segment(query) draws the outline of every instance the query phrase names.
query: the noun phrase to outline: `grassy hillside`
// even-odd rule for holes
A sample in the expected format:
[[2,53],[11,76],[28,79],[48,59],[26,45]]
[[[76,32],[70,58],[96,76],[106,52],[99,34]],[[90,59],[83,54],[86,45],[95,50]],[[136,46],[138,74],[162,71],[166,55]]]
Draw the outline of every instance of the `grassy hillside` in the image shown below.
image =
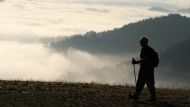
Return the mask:
[[174,89],[166,89],[157,88],[157,102],[153,103],[145,102],[148,98],[148,91],[145,87],[140,97],[140,102],[130,101],[127,96],[130,93],[134,92],[134,87],[130,86],[112,85],[92,83],[76,83],[58,82],[54,82],[32,81],[10,81],[0,80],[0,107],[62,107],[67,106],[72,107],[76,107],[78,106],[83,107],[87,106],[88,107],[115,107],[190,107],[190,90]]

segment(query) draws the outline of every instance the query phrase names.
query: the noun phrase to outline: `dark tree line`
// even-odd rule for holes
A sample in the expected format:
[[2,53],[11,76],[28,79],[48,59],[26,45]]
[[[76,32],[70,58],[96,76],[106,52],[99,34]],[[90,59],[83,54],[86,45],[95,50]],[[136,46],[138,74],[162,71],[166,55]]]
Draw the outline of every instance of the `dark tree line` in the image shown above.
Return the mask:
[[163,73],[163,75],[161,76],[170,77],[176,78],[182,80],[186,80],[190,81],[190,62],[189,64],[190,60],[189,56],[190,54],[190,38],[188,39],[183,41],[175,44],[171,46],[171,47],[160,53],[160,62],[161,62],[159,66],[160,66],[159,73]]
[[92,31],[85,33],[87,34],[81,35],[82,34],[75,35],[69,38],[64,39],[57,42],[53,42],[50,46],[58,51],[66,51],[71,47],[81,50],[96,54],[96,53],[107,54],[125,54],[129,52],[139,52],[140,47],[139,46],[139,41],[140,37],[145,36],[149,38],[150,42],[149,44],[154,48],[158,50],[164,50],[169,47],[178,42],[182,41],[186,39],[190,36],[190,18],[176,14],[169,14],[168,16],[164,16],[160,17],[145,19],[135,23],[131,23],[120,28],[116,28],[112,30],[105,31],[96,33],[97,32]]

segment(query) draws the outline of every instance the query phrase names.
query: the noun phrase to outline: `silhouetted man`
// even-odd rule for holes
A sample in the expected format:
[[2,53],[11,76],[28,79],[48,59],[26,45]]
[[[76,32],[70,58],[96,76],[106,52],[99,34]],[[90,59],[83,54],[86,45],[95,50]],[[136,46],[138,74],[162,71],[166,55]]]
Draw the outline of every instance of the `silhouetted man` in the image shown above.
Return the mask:
[[142,47],[141,51],[140,56],[141,59],[138,61],[134,60],[133,59],[132,64],[140,64],[140,68],[138,76],[138,79],[136,85],[136,89],[134,94],[129,94],[129,98],[134,99],[132,100],[138,101],[138,98],[140,94],[143,89],[145,84],[146,84],[149,90],[151,96],[149,100],[147,101],[152,101],[150,102],[156,101],[155,85],[154,78],[154,67],[151,63],[151,51],[153,50],[152,48],[148,46],[148,39],[146,37],[142,37],[140,41],[140,44]]

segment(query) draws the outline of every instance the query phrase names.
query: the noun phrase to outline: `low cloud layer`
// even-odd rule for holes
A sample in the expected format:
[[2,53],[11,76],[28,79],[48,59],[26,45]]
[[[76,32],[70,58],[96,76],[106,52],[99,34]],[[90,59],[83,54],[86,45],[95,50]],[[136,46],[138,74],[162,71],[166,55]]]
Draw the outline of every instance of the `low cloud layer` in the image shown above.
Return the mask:
[[[65,53],[57,53],[41,44],[37,43],[22,43],[15,41],[0,41],[0,47],[1,51],[0,52],[0,79],[9,79],[16,80],[14,79],[26,80],[33,80],[56,81],[80,82],[92,82],[92,81],[100,83],[119,84],[125,85],[126,84],[135,85],[134,70],[133,66],[131,63],[131,58],[135,56],[138,60],[138,54],[129,54],[125,56],[119,56],[99,55],[95,55],[82,51],[71,48]],[[156,86],[159,87],[185,88],[190,88],[189,81],[183,82],[184,81],[179,82],[180,78],[174,77],[169,75],[165,76],[164,71],[159,71],[158,67],[155,71]],[[138,76],[139,65],[136,65],[136,76]]]
[[[1,79],[32,79],[36,80],[40,79],[45,80],[55,80],[60,79],[61,75],[65,75],[69,72],[72,72],[81,74],[85,74],[86,72],[95,68],[102,68],[108,65],[113,64],[120,62],[122,58],[117,57],[113,56],[97,56],[89,54],[89,53],[74,49],[69,49],[67,53],[59,54],[61,53],[56,53],[49,49],[42,46],[44,45],[35,43],[31,44],[27,44],[14,41],[1,41],[0,43],[0,47],[2,51],[0,51],[0,71]],[[67,80],[63,78],[62,78],[62,80]]]
[[190,2],[187,0],[183,0],[179,2],[178,0],[159,0],[161,1],[155,0],[140,0],[142,1],[136,0],[116,0],[118,1],[110,0],[103,0],[105,1],[99,0],[90,0],[92,1],[86,0],[82,0],[74,1],[74,0],[71,2],[81,3],[90,5],[92,4],[97,5],[101,5],[116,6],[121,6],[136,7],[153,7],[158,6],[170,9],[176,9],[185,7],[189,7],[190,6],[189,4]]
[[86,8],[87,11],[92,11],[96,12],[105,13],[110,12],[108,10],[104,9],[91,8]]
[[4,42],[1,41],[0,43],[0,47],[2,51],[0,51],[0,56],[1,60],[0,63],[1,79],[42,79],[46,80],[50,79],[55,79],[55,77],[59,76],[61,72],[60,69],[61,66],[57,65],[56,61],[57,62],[59,63],[63,60],[65,60],[58,54],[53,54],[43,48],[43,45],[37,44],[22,44],[18,42],[12,42],[8,41]]
[[24,80],[33,80],[56,81],[60,81],[83,82],[92,82],[92,81],[101,83],[120,84],[133,84],[134,82],[133,74],[133,70],[131,62],[125,64],[125,63],[120,64],[120,62],[131,60],[134,54],[123,56],[119,56],[97,55],[93,55],[83,51],[78,50],[71,48],[65,53],[57,53],[41,44],[35,43],[22,43],[15,41],[0,41],[0,47],[2,51],[0,51],[0,75],[1,75],[0,79],[9,79],[16,80],[14,79]]

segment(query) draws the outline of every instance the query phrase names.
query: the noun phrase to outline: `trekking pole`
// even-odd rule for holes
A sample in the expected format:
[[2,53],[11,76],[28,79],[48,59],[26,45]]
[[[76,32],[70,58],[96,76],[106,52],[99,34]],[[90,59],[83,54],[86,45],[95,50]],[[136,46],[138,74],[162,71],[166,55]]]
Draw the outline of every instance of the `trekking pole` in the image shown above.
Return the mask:
[[[135,68],[135,64],[133,64],[134,70],[135,82],[135,86],[137,82],[136,81],[136,77]],[[133,60],[135,59],[133,58],[132,58]]]

